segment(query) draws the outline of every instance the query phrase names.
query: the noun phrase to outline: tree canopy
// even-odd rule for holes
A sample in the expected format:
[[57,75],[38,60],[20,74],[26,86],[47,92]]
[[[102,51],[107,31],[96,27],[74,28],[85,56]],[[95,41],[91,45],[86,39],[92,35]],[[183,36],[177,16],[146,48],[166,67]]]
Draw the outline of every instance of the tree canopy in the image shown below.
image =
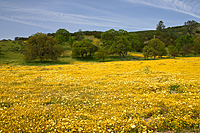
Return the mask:
[[[109,54],[118,54],[120,58],[121,57],[123,56],[125,59],[125,57],[127,53],[127,52],[132,50],[132,46],[130,42],[127,37],[128,36],[128,32],[124,30],[120,29],[119,31],[113,30],[115,29],[111,29],[107,31],[103,33],[102,32],[101,38],[102,44],[103,42],[102,47],[106,49],[111,53]],[[134,45],[134,42],[131,43]]]
[[149,57],[149,56],[153,56],[155,60],[156,55],[157,56],[160,56],[161,57],[167,53],[165,48],[165,44],[163,42],[156,38],[152,39],[151,39],[148,44],[149,45],[145,46],[143,50],[144,56]]
[[32,60],[39,59],[40,61],[41,62],[48,59],[55,60],[57,60],[60,56],[62,52],[61,48],[57,45],[57,42],[55,38],[51,37],[46,34],[42,33],[37,33],[33,35],[28,39],[28,40],[23,53],[24,53],[26,61],[27,60]]
[[79,42],[77,41],[73,44],[72,49],[72,57],[81,57],[83,59],[84,56],[88,55],[88,52],[90,56],[91,55],[98,50],[97,46],[96,46],[91,42],[88,40],[84,39]]
[[45,60],[51,59],[53,60],[58,59],[61,55],[62,51],[67,51],[64,53],[72,53],[72,57],[79,57],[90,56],[95,57],[100,60],[103,60],[110,55],[114,56],[117,55],[121,58],[126,58],[129,52],[143,52],[145,58],[152,57],[156,58],[157,56],[161,57],[167,54],[174,57],[182,55],[183,56],[192,54],[196,55],[200,54],[200,40],[198,36],[200,36],[200,32],[198,26],[199,25],[196,21],[192,20],[188,20],[183,26],[170,27],[166,28],[163,21],[159,21],[157,25],[156,30],[140,31],[136,32],[129,32],[125,30],[121,29],[117,30],[113,29],[108,30],[104,32],[98,31],[82,31],[81,28],[78,32],[70,33],[65,29],[59,29],[54,33],[42,34],[44,33],[37,33],[31,36],[26,38],[22,37],[15,37],[16,44],[21,44],[21,53],[24,49],[25,60],[31,60],[40,59],[41,62]]
[[142,42],[139,37],[136,33],[131,33],[127,35],[127,38],[130,43],[131,47],[132,47],[132,51],[138,52],[142,52],[142,48],[143,48]]
[[165,28],[164,22],[163,21],[159,21],[159,24],[158,22],[156,30],[161,31]]
[[186,27],[187,32],[191,35],[193,34],[194,30],[198,27],[198,23],[196,21],[192,20],[188,20],[188,21],[184,23]]
[[59,44],[63,44],[61,43],[69,41],[70,35],[69,31],[68,31],[65,29],[58,29],[55,34],[55,37]]
[[169,45],[168,48],[169,55],[174,57],[175,58],[178,54],[178,49],[173,45]]
[[102,48],[98,50],[95,54],[95,58],[101,61],[104,61],[106,57],[107,59],[108,55],[108,51]]
[[198,54],[200,54],[200,37],[196,37],[194,40],[194,42],[193,51],[195,56]]
[[176,38],[176,47],[179,53],[183,55],[184,57],[187,53],[188,55],[191,50],[192,46],[193,45],[191,45],[193,41],[193,37],[189,35],[184,35],[180,36],[177,40]]

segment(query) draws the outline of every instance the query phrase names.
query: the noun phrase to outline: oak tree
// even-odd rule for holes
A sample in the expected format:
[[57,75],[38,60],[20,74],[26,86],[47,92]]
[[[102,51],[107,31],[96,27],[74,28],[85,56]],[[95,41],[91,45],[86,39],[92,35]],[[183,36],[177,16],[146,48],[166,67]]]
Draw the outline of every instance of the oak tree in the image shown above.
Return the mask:
[[194,40],[193,52],[195,56],[198,54],[200,54],[200,37],[196,37]]
[[187,55],[191,52],[192,48],[193,37],[189,35],[184,35],[180,36],[180,37],[176,39],[176,47],[179,53],[183,55],[181,56],[185,56],[187,53]]
[[42,33],[37,33],[33,35],[28,39],[28,40],[23,53],[25,55],[25,59],[28,60],[32,60],[39,59],[40,61],[41,62],[48,59],[55,60],[56,60],[61,56],[62,50],[57,44],[57,42],[55,38],[51,37],[46,34]]
[[161,57],[167,53],[165,48],[165,44],[160,40],[156,38],[152,39],[151,39],[148,44],[149,47],[152,48],[153,51],[151,53],[154,58],[154,60],[156,56],[160,56]]
[[166,28],[165,27],[165,26],[163,21],[159,21],[159,24],[158,22],[156,30],[161,31]]
[[61,44],[65,42],[69,41],[70,35],[69,31],[68,31],[65,29],[58,29],[55,34],[55,37],[59,44]]
[[173,45],[169,45],[168,48],[169,55],[174,57],[175,58],[178,54],[178,49]]
[[85,55],[86,57],[88,53],[91,55],[95,53],[93,52],[96,52],[98,48],[91,42],[89,40],[83,39],[83,40],[79,42],[77,41],[73,44],[72,49],[72,57],[81,57],[82,60]]
[[198,23],[196,21],[192,20],[188,20],[188,21],[184,23],[186,27],[187,32],[191,35],[190,36],[193,34],[194,30],[198,27]]
[[95,54],[95,58],[101,61],[104,61],[108,56],[108,51],[102,48],[98,50]]

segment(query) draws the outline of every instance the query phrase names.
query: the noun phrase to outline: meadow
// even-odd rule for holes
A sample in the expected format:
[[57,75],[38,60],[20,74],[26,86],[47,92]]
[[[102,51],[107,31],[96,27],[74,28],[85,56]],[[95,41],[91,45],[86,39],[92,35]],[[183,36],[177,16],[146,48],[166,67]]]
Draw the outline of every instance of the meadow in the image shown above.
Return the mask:
[[2,65],[0,67],[0,132],[144,132],[144,133],[168,131],[177,132],[200,132],[200,75],[200,57],[189,57],[187,58],[182,58],[158,60],[127,61],[109,62],[103,62],[73,63],[65,65],[40,66]]

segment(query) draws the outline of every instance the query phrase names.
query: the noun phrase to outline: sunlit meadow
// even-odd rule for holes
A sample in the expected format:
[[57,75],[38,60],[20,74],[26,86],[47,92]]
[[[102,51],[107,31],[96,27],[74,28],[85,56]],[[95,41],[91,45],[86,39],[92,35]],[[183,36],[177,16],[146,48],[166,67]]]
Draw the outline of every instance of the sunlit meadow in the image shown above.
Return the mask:
[[182,58],[147,61],[126,61],[118,62],[69,64],[67,65],[41,66],[10,66],[2,65],[0,68],[0,132],[74,132],[72,131],[81,132],[151,132],[172,131],[177,132],[184,131],[199,132],[200,124],[200,57],[193,57],[189,58]]

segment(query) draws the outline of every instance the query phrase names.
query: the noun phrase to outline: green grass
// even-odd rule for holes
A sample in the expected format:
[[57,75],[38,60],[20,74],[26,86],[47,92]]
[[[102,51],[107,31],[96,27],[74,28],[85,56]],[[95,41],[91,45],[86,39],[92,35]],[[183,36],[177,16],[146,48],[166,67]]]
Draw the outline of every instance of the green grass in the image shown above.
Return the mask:
[[20,51],[21,49],[21,45],[15,42],[11,41],[1,41],[0,44],[1,49],[0,56],[0,62],[3,64],[19,64],[23,62],[24,60],[23,61],[24,56],[22,55]]

